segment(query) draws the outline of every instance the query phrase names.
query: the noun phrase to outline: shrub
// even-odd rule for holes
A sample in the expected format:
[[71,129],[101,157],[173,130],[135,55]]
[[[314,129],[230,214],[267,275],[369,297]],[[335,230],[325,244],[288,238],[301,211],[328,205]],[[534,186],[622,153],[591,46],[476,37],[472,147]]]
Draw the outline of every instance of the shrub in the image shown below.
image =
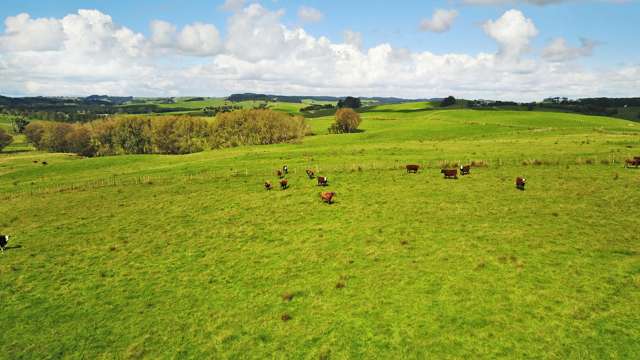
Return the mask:
[[359,114],[353,110],[348,108],[341,108],[336,113],[336,122],[328,129],[332,133],[348,133],[355,132],[358,128],[361,123],[361,118]]
[[304,137],[307,127],[304,118],[266,109],[260,110],[243,110],[227,113],[219,114],[217,120],[210,126],[209,141],[210,145],[214,148],[231,147],[243,145],[262,145],[279,143],[298,140]]
[[7,134],[5,130],[1,128],[0,129],[0,151],[1,151],[7,146],[13,142],[13,138],[11,135]]

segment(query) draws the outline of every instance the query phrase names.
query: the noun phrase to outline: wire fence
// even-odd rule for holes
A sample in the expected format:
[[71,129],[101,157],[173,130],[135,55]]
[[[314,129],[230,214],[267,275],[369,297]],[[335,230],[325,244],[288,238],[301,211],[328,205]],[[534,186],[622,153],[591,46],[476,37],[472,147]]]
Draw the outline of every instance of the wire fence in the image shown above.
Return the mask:
[[[8,200],[30,196],[39,196],[58,193],[89,191],[103,188],[148,185],[157,185],[186,184],[197,182],[221,181],[236,178],[248,177],[266,180],[275,177],[278,168],[266,169],[252,169],[245,167],[236,169],[232,168],[223,170],[208,170],[194,173],[163,175],[120,175],[78,182],[69,182],[38,184],[33,183],[25,185],[14,184],[14,188],[0,193],[0,200]],[[491,160],[483,159],[451,160],[426,160],[409,163],[419,165],[422,169],[456,168],[462,165],[470,165],[477,168],[487,167],[492,168],[498,168],[506,166],[528,166],[535,167],[595,165],[624,166],[624,158],[610,156],[601,158],[595,157],[582,157],[571,160],[561,159],[526,159],[520,160],[495,158]],[[326,165],[314,164],[307,166],[289,166],[289,176],[306,176],[306,169],[312,170],[317,175],[329,175],[334,173],[396,171],[404,170],[408,162],[394,161],[376,161],[360,163],[347,163]]]

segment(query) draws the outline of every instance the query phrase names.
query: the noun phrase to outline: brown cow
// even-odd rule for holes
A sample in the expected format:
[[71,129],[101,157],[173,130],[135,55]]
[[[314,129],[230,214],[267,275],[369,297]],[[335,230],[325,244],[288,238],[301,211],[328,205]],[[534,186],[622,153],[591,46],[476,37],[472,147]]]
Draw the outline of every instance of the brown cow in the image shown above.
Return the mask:
[[279,183],[280,183],[280,186],[282,190],[285,190],[289,188],[288,180],[286,179],[281,179]]
[[333,198],[335,197],[336,193],[334,192],[321,192],[320,195],[322,201],[328,204],[333,204]]
[[283,172],[281,170],[277,170],[276,173],[277,176],[282,179],[284,176]]
[[517,177],[516,180],[516,187],[520,190],[525,191],[526,179],[521,177]]
[[273,186],[271,182],[269,181],[265,181],[264,186],[265,190],[269,191],[273,189]]
[[306,173],[309,179],[313,179],[315,176],[314,172],[312,170],[308,169],[307,168]]
[[460,171],[462,176],[471,174],[470,173],[471,165],[463,165],[465,166],[460,166]]
[[633,166],[637,168],[639,165],[640,167],[640,158],[636,158],[632,159],[626,159],[625,162],[625,167],[629,167]]
[[457,173],[458,175],[458,170],[456,169],[442,169],[441,172],[444,176],[445,179],[458,179]]
[[415,173],[417,174],[419,169],[419,165],[415,165],[411,164],[413,165],[406,165],[407,174],[408,173]]
[[317,178],[318,186],[328,186],[328,177],[320,176]]

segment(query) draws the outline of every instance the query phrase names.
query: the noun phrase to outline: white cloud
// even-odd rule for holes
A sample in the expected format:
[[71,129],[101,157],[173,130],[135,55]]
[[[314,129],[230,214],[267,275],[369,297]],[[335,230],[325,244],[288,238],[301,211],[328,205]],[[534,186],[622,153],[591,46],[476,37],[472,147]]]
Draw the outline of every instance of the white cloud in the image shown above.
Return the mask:
[[55,50],[61,48],[65,36],[60,22],[55,19],[42,18],[40,19],[31,19],[29,14],[23,13],[16,16],[7,17],[5,21],[5,34],[0,37],[0,49],[4,49],[13,51],[20,50],[32,50],[36,51],[49,50]]
[[298,11],[298,17],[301,21],[309,23],[318,22],[319,22],[323,19],[324,15],[322,12],[317,9],[311,7],[305,6],[301,6]]
[[220,7],[224,10],[229,11],[238,11],[242,9],[245,3],[245,0],[225,0],[224,4]]
[[[30,25],[41,20],[23,16],[0,36],[3,46],[0,50],[0,89],[6,95],[88,95],[93,93],[136,96],[221,95],[247,91],[294,94],[424,97],[453,95],[457,97],[522,100],[541,99],[562,89],[564,94],[570,97],[635,95],[640,87],[640,66],[622,66],[609,70],[592,70],[556,60],[587,52],[556,41],[539,57],[522,57],[537,31],[533,22],[517,11],[509,11],[499,19],[485,23],[485,31],[501,45],[499,53],[459,54],[436,54],[429,51],[416,52],[384,43],[368,48],[363,47],[361,34],[351,31],[345,32],[345,40],[333,42],[327,38],[312,36],[301,28],[291,28],[282,24],[283,11],[272,11],[254,3],[231,14],[224,42],[219,39],[218,30],[210,24],[192,24],[180,29],[171,23],[156,21],[151,24],[151,34],[148,38],[114,22],[109,16],[100,12],[83,10],[59,19],[46,19],[47,26],[61,29],[54,46],[24,46],[33,43],[25,40],[43,34],[41,29]],[[505,56],[520,60],[505,62]]]
[[362,35],[361,33],[350,30],[345,30],[343,33],[344,43],[353,47],[357,49],[361,49],[363,45]]
[[538,31],[535,25],[531,19],[526,18],[522,12],[518,10],[513,9],[507,11],[498,19],[494,21],[490,20],[484,23],[483,27],[485,32],[499,44],[500,50],[500,55],[513,60],[529,50],[529,46],[531,39],[538,35]]
[[434,13],[431,19],[427,19],[423,20],[420,26],[421,30],[426,31],[430,31],[440,33],[448,31],[451,27],[458,14],[457,10],[451,10],[438,9]]
[[597,44],[596,42],[588,39],[581,39],[581,47],[572,47],[567,44],[565,38],[556,38],[543,50],[542,55],[547,60],[555,62],[560,62],[574,60],[582,57],[591,56],[595,47]]
[[198,56],[209,56],[214,55],[222,50],[222,43],[218,30],[214,25],[199,23],[198,22],[185,26],[179,33],[173,24],[163,21],[156,20],[151,23],[151,41],[153,45],[159,48],[176,50],[183,54]]

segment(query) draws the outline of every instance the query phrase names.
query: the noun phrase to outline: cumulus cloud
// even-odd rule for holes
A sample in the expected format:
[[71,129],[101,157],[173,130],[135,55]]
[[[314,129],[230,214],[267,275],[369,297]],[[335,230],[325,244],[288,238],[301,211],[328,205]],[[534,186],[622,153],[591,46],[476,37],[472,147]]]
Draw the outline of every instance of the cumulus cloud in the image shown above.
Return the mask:
[[29,14],[23,13],[16,16],[7,17],[5,21],[5,34],[0,37],[0,49],[4,49],[12,51],[21,50],[32,50],[37,51],[58,49],[62,46],[65,36],[61,23],[55,19],[42,18],[38,19],[32,19]]
[[357,49],[361,49],[363,45],[362,35],[361,33],[350,30],[345,30],[343,33],[344,43],[348,45],[352,46]]
[[445,32],[449,30],[458,14],[457,10],[453,10],[438,9],[434,13],[431,19],[427,19],[423,20],[420,26],[421,30],[425,31],[429,31],[439,33]]
[[[54,46],[24,46],[29,38],[39,36],[43,31],[29,24],[42,20],[22,16],[22,20],[12,22],[0,36],[0,89],[7,95],[88,95],[94,93],[145,96],[173,96],[190,94],[217,95],[248,91],[272,93],[418,97],[453,95],[457,97],[522,100],[540,99],[555,93],[559,87],[570,97],[601,96],[631,96],[640,88],[640,66],[622,66],[609,70],[591,70],[554,60],[572,46],[551,46],[546,56],[521,58],[517,61],[505,61],[505,56],[519,56],[525,53],[537,31],[533,22],[515,10],[485,24],[485,31],[499,43],[500,49],[498,53],[458,54],[438,54],[428,51],[412,51],[384,43],[367,48],[362,45],[362,35],[349,30],[342,41],[332,41],[325,37],[312,36],[303,29],[287,27],[282,22],[283,12],[270,10],[258,4],[253,4],[231,13],[224,39],[207,24],[190,24],[181,29],[170,23],[158,21],[152,23],[150,36],[146,37],[116,23],[106,14],[93,10],[82,10],[59,19],[45,19],[48,26],[61,29]],[[158,56],[158,51],[182,55],[178,61],[166,61],[167,56]]]
[[529,50],[529,46],[531,39],[538,35],[538,30],[532,20],[525,17],[521,11],[513,9],[506,12],[497,20],[490,20],[484,23],[483,27],[484,31],[498,43],[500,48],[500,55],[512,59],[518,57]]
[[242,9],[245,3],[245,0],[225,0],[225,1],[221,7],[223,10],[230,11],[238,11]]
[[573,47],[569,46],[564,38],[556,38],[543,50],[542,55],[545,59],[555,62],[560,62],[574,60],[582,57],[591,56],[595,47],[597,46],[597,42],[587,39],[581,39],[581,46],[577,47]]
[[179,33],[173,24],[163,21],[156,20],[151,23],[151,43],[160,48],[177,50],[182,53],[197,56],[208,56],[217,54],[222,48],[222,43],[218,29],[213,25],[200,23],[198,22],[185,26]]
[[298,17],[301,21],[310,23],[319,22],[323,19],[324,15],[322,12],[317,9],[311,7],[305,6],[301,6],[298,11]]

